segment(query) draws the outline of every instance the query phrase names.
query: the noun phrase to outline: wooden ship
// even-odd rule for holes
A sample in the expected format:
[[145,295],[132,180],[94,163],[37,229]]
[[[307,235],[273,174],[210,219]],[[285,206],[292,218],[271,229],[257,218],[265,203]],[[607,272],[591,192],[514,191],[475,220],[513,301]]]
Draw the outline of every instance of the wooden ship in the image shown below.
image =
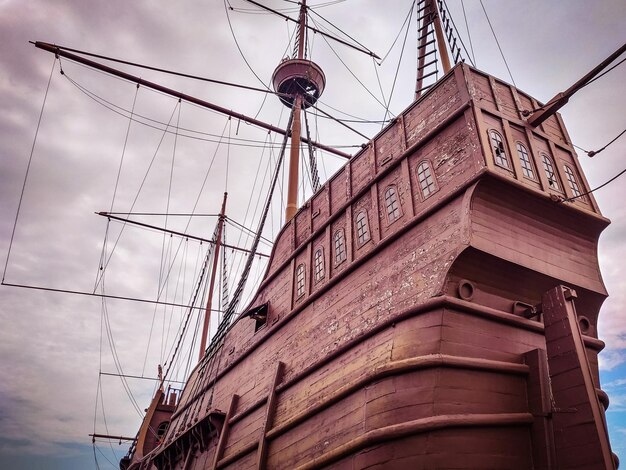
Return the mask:
[[[485,468],[518,469],[617,469],[617,458],[611,451],[604,415],[609,399],[600,388],[597,357],[604,345],[597,335],[598,312],[607,294],[598,268],[597,240],[609,221],[602,216],[583,173],[565,126],[557,110],[570,96],[561,94],[545,105],[507,83],[461,62],[451,67],[444,45],[439,53],[447,73],[374,137],[302,206],[296,208],[297,183],[290,186],[287,221],[274,243],[268,269],[252,302],[218,333],[201,357],[180,394],[159,388],[129,453],[120,464],[121,469],[383,469]],[[274,87],[291,111],[291,171],[297,173],[301,109],[313,105],[325,87],[324,73],[303,54],[307,4],[301,2],[299,55],[280,64],[274,75]],[[432,27],[441,44],[443,36],[436,3],[426,0],[423,27]]]

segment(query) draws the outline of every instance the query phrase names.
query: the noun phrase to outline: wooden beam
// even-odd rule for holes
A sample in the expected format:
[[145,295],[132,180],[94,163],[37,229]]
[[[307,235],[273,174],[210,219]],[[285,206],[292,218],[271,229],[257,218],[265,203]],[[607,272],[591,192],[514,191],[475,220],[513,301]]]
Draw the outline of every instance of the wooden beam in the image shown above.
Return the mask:
[[[282,135],[288,135],[290,131],[272,125],[214,104],[163,86],[157,84],[118,70],[69,52],[53,44],[38,41],[33,43],[36,47],[90,67],[121,78],[129,81],[197,105],[240,120],[245,122]],[[351,155],[302,137],[302,141],[307,142],[320,149],[336,155],[349,159]]]
[[551,395],[553,399],[553,420],[556,456],[558,468],[574,468],[584,455],[586,467],[612,469],[616,468],[604,419],[604,411],[598,399],[593,377],[574,305],[576,294],[574,290],[564,286],[557,286],[544,294],[542,301],[547,354],[550,377]]
[[257,464],[256,468],[259,470],[265,470],[267,467],[267,434],[273,425],[273,421],[276,408],[277,387],[282,379],[284,367],[284,363],[279,361],[277,364],[272,383],[271,382],[267,403],[266,414],[261,436],[258,447],[257,458]]
[[216,448],[212,466],[211,467],[212,469],[216,469],[217,465],[223,454],[225,448],[229,433],[230,429],[230,425],[229,421],[235,413],[238,404],[239,398],[238,394],[233,394],[229,407],[224,419],[224,423],[222,427],[220,435]]

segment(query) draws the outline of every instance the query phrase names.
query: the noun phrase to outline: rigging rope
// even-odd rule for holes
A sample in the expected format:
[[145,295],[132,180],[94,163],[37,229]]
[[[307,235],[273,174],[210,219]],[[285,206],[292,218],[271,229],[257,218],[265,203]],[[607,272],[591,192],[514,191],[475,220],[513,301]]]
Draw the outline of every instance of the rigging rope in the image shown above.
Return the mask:
[[[138,200],[140,194],[146,181],[159,150],[162,144],[166,134],[164,132],[160,138],[159,142],[144,176],[129,210],[131,213]],[[121,229],[116,239],[110,254],[107,258],[101,271],[100,278],[96,283],[96,289],[105,272],[122,235],[126,226],[124,222]],[[177,102],[168,122],[168,128],[170,125],[171,121],[174,116],[176,109],[180,106],[180,102]]]
[[[235,290],[233,298],[229,303],[223,318],[210,344],[204,357],[201,361],[197,376],[192,390],[190,396],[195,396],[200,387],[201,382],[206,384],[207,379],[209,384],[216,379],[220,364],[224,351],[222,345],[227,331],[242,294],[254,257],[254,253],[260,240],[272,199],[273,194],[280,172],[284,158],[288,138],[285,134],[283,141],[279,158],[274,173],[266,201],[265,206],[253,244],[245,266],[239,282]],[[193,407],[188,407],[183,418],[178,425],[179,429],[184,426],[191,413],[192,408],[196,408],[201,400],[197,400]],[[211,405],[215,387],[211,387],[211,394],[206,406],[207,412]],[[293,120],[295,109],[295,104],[291,111],[287,126],[289,129]],[[210,378],[214,369],[215,375],[213,379]],[[208,373],[205,379],[205,374],[208,366]]]
[[313,193],[315,193],[319,190],[320,186],[320,181],[318,171],[317,164],[313,148],[310,142],[311,135],[306,110],[304,113],[305,128],[307,136],[308,142],[308,147],[309,161],[311,181]]
[[474,66],[477,66],[474,52],[472,40],[466,12],[464,4],[464,0],[461,0],[461,4],[465,23],[469,41],[471,51],[472,59],[472,64],[474,64]]
[[81,55],[101,59],[134,67],[182,77],[222,85],[253,91],[278,95],[280,95],[280,93],[275,92],[268,88],[263,89],[240,84],[213,79],[174,71],[155,67],[147,65],[106,56],[88,52],[68,47],[55,45],[57,49],[75,53]]
[[[222,253],[222,292],[220,310],[229,303],[228,280],[227,266],[226,247],[225,249],[226,241],[226,224],[224,224],[223,229],[222,240],[223,244]],[[218,312],[218,320],[220,320],[220,315]]]
[[483,3],[483,0],[479,0],[483,11],[495,40],[498,48],[502,57],[507,70],[514,86],[517,87],[517,86],[502,50],[495,32],[488,15]]
[[[401,50],[400,55],[396,69],[392,86],[385,108],[385,113],[383,119],[385,122],[389,113],[389,109],[395,88],[403,55],[406,43],[408,37],[409,27],[407,26],[405,35]],[[411,5],[408,17],[407,23],[410,24],[413,13],[413,10],[415,6],[415,0]],[[384,128],[384,123],[381,127],[381,129]]]
[[[334,54],[346,69],[365,90],[369,94],[373,97],[375,101],[379,103],[385,109],[385,104],[379,100],[355,74],[330,44],[326,37],[322,35],[322,37],[328,46]],[[319,26],[312,17],[311,20],[319,29]]]
[[[213,353],[219,346],[229,326],[243,292],[256,250],[258,246],[271,203],[272,197],[284,158],[288,137],[284,136],[281,150],[269,190],[265,205],[253,243],[242,274],[239,282],[234,292],[233,297],[227,307],[222,321],[218,327],[218,329],[208,349],[208,353],[209,357],[213,357]],[[291,128],[291,124],[294,116],[294,110],[293,107],[288,121],[287,128]]]
[[558,202],[567,202],[572,201],[576,199],[581,198],[598,190],[606,186],[621,176],[625,173],[626,173],[626,168],[619,173],[613,177],[609,180],[597,187],[593,189],[575,196],[568,198],[559,199]]
[[[71,84],[88,97],[100,105],[125,118],[130,118],[131,111],[121,107],[109,101],[90,91],[75,80],[69,77],[65,71],[64,77],[69,80]],[[173,133],[165,122],[159,121],[134,112],[133,121],[147,127],[168,133]],[[199,136],[221,137],[219,135],[201,131],[181,127],[179,130],[179,136],[191,139],[216,143],[221,141],[218,140],[200,137]],[[231,137],[234,142],[230,144],[244,147],[261,148],[265,146],[261,140]],[[376,121],[369,121],[344,112],[322,102],[326,106],[344,115],[354,117],[358,122],[368,123]],[[222,114],[197,105],[193,103],[187,103],[202,110],[221,116]],[[333,145],[329,145],[334,148],[358,148],[360,145]],[[171,96],[154,90],[148,89],[149,91],[172,98]],[[262,108],[261,106],[255,116],[255,120]],[[150,122],[165,127],[160,127],[148,123]],[[196,135],[189,135],[180,131],[188,132]],[[149,122],[145,122],[137,118],[140,118]]]
[[[461,53],[461,49],[456,43],[456,37],[458,36],[459,41],[467,57],[472,65],[475,66],[474,61],[463,41],[459,29],[456,25],[448,7],[446,0],[443,0],[443,3],[439,0],[441,5],[443,6],[443,10],[446,15],[446,23],[448,28],[450,21],[452,25],[449,31],[449,39],[452,38],[454,42],[454,47],[450,46],[452,48],[456,47],[457,53],[455,59],[455,63],[458,63],[460,58]],[[457,32],[455,37],[454,32]],[[468,36],[469,34],[469,28],[468,30]]]
[[586,152],[589,157],[592,157],[596,155],[604,150],[613,143],[626,133],[626,129],[623,130],[623,131],[608,143],[604,146],[598,150],[594,151],[590,151]]
[[2,283],[4,283],[8,265],[10,259],[16,228],[20,213],[26,186],[35,148],[40,127],[51,81],[56,64],[57,57],[54,57],[52,66],[46,88],[39,116],[31,149],[28,161],[24,179],[21,190],[16,213],[11,234],[7,255],[5,262],[2,279]]
[[[190,308],[186,317],[182,331],[177,341],[169,360],[165,364],[165,371],[162,378],[161,385],[164,383],[175,360],[188,327],[189,320],[193,312],[193,308]],[[209,263],[213,250],[214,244],[210,244],[206,254],[202,268],[196,288],[190,303],[191,306],[195,306],[200,297],[199,294],[202,285],[206,284],[205,277]],[[217,227],[216,227],[213,238],[214,242],[217,235]]]
[[227,6],[228,1],[224,0],[224,6],[226,14],[227,21],[234,41],[238,51],[247,66],[252,73],[256,78],[267,90],[272,91],[265,84],[263,80],[259,77],[250,64],[246,58],[240,46],[235,34],[228,11],[229,9]]

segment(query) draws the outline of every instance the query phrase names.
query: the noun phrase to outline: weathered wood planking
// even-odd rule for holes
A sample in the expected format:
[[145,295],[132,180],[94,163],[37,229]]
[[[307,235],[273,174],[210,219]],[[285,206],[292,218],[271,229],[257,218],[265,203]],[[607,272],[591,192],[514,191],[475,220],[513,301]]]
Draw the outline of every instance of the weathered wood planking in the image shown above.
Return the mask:
[[[587,335],[596,336],[597,312],[606,294],[597,266],[597,237],[608,221],[601,217],[593,198],[557,205],[549,196],[572,196],[562,165],[571,167],[582,191],[589,189],[559,115],[535,129],[527,127],[521,111],[536,108],[536,101],[514,88],[465,65],[459,65],[373,139],[306,203],[279,233],[264,280],[250,307],[269,302],[268,323],[256,332],[255,321],[243,317],[229,331],[213,368],[194,370],[166,439],[171,441],[211,409],[227,410],[234,394],[239,396],[236,415],[230,418],[219,468],[304,468],[531,468],[533,438],[524,354],[546,348],[541,317],[521,318],[520,301],[534,305],[554,283],[567,282],[580,288],[579,305],[591,323]],[[503,137],[512,168],[503,169],[494,164],[488,129],[496,129]],[[541,152],[553,157],[560,189],[550,189],[541,161]],[[524,177],[516,151],[516,141],[527,147],[535,178]],[[423,193],[417,168],[424,161],[430,165],[435,186],[430,194]],[[391,223],[388,217],[384,191],[395,188],[401,216]],[[602,343],[586,338],[590,369],[597,379],[597,355]],[[473,282],[474,295],[464,301],[453,300],[463,279]],[[356,219],[362,210],[367,216],[369,240],[359,242]],[[334,234],[342,232],[347,259],[336,262]],[[314,255],[319,249],[323,254],[324,277],[314,280]],[[304,294],[297,293],[295,275],[299,265],[305,266]],[[270,388],[278,362],[286,364],[279,386]],[[203,468],[200,457],[191,468]],[[276,407],[268,416],[268,402]]]

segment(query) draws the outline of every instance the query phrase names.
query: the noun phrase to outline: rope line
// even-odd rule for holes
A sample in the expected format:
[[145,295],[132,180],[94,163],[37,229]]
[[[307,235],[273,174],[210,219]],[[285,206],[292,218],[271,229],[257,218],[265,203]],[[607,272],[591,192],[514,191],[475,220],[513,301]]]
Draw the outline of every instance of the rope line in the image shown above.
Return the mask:
[[307,139],[309,139],[308,146],[308,150],[311,182],[313,193],[315,193],[319,190],[320,186],[320,180],[318,172],[317,164],[313,148],[310,142],[311,135],[306,111],[304,114],[305,127],[307,135]]
[[626,173],[626,169],[622,170],[622,171],[612,178],[599,186],[593,189],[575,196],[568,198],[559,199],[558,203],[559,202],[568,202],[583,197],[592,193],[606,186],[621,176],[625,173]]
[[473,63],[475,67],[477,66],[476,61],[471,35],[466,12],[464,4],[464,0],[461,0],[461,4],[465,23],[468,36]]
[[13,245],[14,237],[20,213],[24,195],[29,173],[33,157],[39,131],[51,82],[57,59],[55,56],[50,73],[45,92],[38,120],[32,145],[22,186],[12,230],[6,259],[3,272],[2,281],[4,283]]
[[[159,150],[163,142],[164,138],[166,134],[164,132],[160,138],[159,142],[148,167],[132,203],[129,211],[132,211],[137,201],[145,183],[155,160]],[[122,227],[115,241],[111,252],[107,258],[101,271],[100,278],[101,279],[105,272],[116,248],[120,240],[126,226],[126,223],[123,223]],[[177,102],[175,107],[170,116],[170,119],[168,123],[168,128],[175,113],[177,108],[180,106],[180,102]],[[96,283],[96,288],[100,281],[98,280]]]
[[[90,91],[68,76],[66,71],[64,76],[77,88],[88,97],[100,105],[125,118],[130,118],[130,111],[105,99]],[[135,113],[133,119],[134,122],[141,124],[147,127],[168,133],[174,132],[168,128],[167,123],[160,121]],[[179,136],[191,139],[215,143],[221,142],[218,140],[199,137],[201,135],[219,138],[219,135],[201,131],[181,127],[179,128]],[[260,148],[265,147],[264,142],[260,140],[232,137],[233,142],[230,144],[243,147]],[[330,145],[335,148],[356,148],[361,147],[358,145]],[[217,115],[223,116],[223,115],[191,103],[187,103],[206,111],[211,112]],[[144,119],[148,121],[165,127],[159,127],[142,121],[136,118]],[[370,121],[358,118],[358,122],[369,123],[376,123],[376,121]],[[336,111],[349,116],[351,115],[326,105]],[[192,135],[186,134],[180,131],[188,132],[196,135]],[[258,144],[260,145],[252,145],[252,143]]]
[[497,37],[488,15],[483,3],[483,0],[480,0],[480,3],[495,40],[498,48],[502,57],[507,70],[514,86],[517,87],[514,79],[505,57],[500,45]]
[[[383,116],[383,121],[386,121],[387,116],[390,112],[389,109],[395,88],[396,85],[400,67],[404,53],[409,31],[409,27],[407,26],[405,35],[397,65],[391,90],[386,104],[384,118]],[[410,8],[408,16],[407,23],[410,24],[413,13],[413,10],[415,6],[415,0],[414,0]],[[381,127],[381,129],[384,128],[384,123]]]
[[[346,69],[364,89],[369,95],[373,97],[376,102],[380,104],[385,109],[385,104],[379,100],[355,74],[335,50],[326,38],[325,36],[322,36],[325,42],[334,54]],[[318,28],[319,26],[313,18],[311,18],[312,21]]]

